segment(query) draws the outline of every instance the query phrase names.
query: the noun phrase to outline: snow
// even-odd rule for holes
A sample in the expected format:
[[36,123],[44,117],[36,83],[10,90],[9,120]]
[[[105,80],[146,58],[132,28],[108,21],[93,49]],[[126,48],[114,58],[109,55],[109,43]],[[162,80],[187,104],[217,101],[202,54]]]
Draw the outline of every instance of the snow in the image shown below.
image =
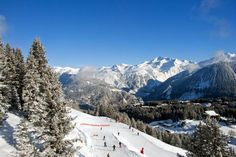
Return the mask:
[[[196,128],[197,124],[198,126],[200,122],[205,123],[199,120],[193,120],[187,119],[179,121],[173,122],[173,121],[169,119],[170,120],[153,121],[155,122],[150,123],[151,126],[155,128],[161,129],[162,130],[166,130],[172,133],[186,134],[190,134],[194,132]],[[228,134],[230,130],[236,132],[236,128],[235,125],[226,125],[225,123],[221,122],[220,123],[220,129],[224,134],[228,135]],[[181,125],[182,123],[186,125],[183,126]]]
[[14,153],[15,149],[12,145],[14,145],[14,141],[13,136],[14,130],[16,126],[20,121],[20,118],[17,116],[11,113],[8,113],[8,118],[7,120],[3,122],[2,126],[0,128],[0,151],[1,157],[5,157],[9,156]]
[[[178,121],[174,122],[171,120],[153,121],[155,122],[150,123],[151,126],[158,129],[158,130],[167,131],[171,133],[184,134],[191,134],[195,132],[197,125],[201,124],[200,123],[200,121],[203,125],[205,123],[202,121],[197,120],[193,120],[185,119],[187,120]],[[234,125],[226,125],[225,123],[221,122],[219,123],[219,127],[222,133],[226,135],[229,135],[229,131],[231,131],[236,132],[236,126]],[[236,137],[235,135],[232,139],[231,137],[231,141],[229,145],[231,147],[236,151]],[[182,125],[183,124],[185,125]]]
[[[73,109],[71,109],[70,115],[75,118],[73,122],[75,124],[75,128],[66,137],[66,139],[72,139],[76,138],[80,139],[76,142],[74,144],[77,150],[74,157],[104,157],[109,153],[111,157],[154,157],[159,156],[172,157],[176,157],[178,153],[185,156],[186,151],[180,148],[172,146],[161,141],[137,130],[132,131],[128,126],[122,123],[118,123],[111,119],[106,117],[97,117],[89,115]],[[0,128],[0,151],[1,157],[7,157],[13,155],[15,150],[14,146],[13,134],[17,124],[19,123],[20,119],[19,117],[11,113],[8,113],[9,118],[5,121],[2,128]],[[103,135],[105,138],[108,147],[104,147]],[[140,154],[140,149],[144,146],[144,155]],[[120,149],[117,143],[122,142],[122,146]],[[116,145],[116,149],[114,152],[111,146]],[[100,125],[103,125],[102,131]],[[137,132],[139,132],[139,136],[138,137]],[[117,135],[119,131],[120,135]]]
[[[200,121],[203,125],[204,123],[203,121],[186,119],[185,120],[173,122],[173,121],[169,119],[170,120],[153,121],[155,122],[150,123],[150,124],[152,127],[162,131],[167,131],[171,133],[180,134],[191,134],[195,132],[196,130],[197,125],[201,124],[200,123]],[[236,126],[234,125],[226,125],[225,123],[221,122],[219,123],[221,132],[226,135],[229,135],[229,131],[234,131],[236,134]],[[236,136],[230,139],[230,141],[229,146],[233,148],[236,152]],[[185,124],[186,125],[181,125],[181,124]]]
[[206,114],[210,116],[218,116],[220,115],[215,112],[216,111],[211,110],[207,110],[209,111],[205,111]]
[[231,57],[236,57],[236,54],[234,53],[226,53]]
[[65,67],[53,67],[54,71],[59,74],[60,74],[60,75],[64,73],[73,74],[77,74],[79,72],[80,68]]
[[[150,61],[146,61],[142,63],[134,65],[124,64],[120,64],[114,65],[110,67],[103,67],[99,68],[94,71],[94,76],[95,78],[103,81],[114,87],[119,88],[130,88],[135,92],[137,92],[139,88],[146,86],[149,80],[155,80],[159,82],[162,82],[175,75],[185,70],[189,69],[190,65],[197,65],[194,63],[189,61],[183,60],[174,59],[165,57],[157,57]],[[59,67],[55,67],[54,69],[57,73],[61,74],[65,73],[74,74],[79,74],[82,72],[78,69],[80,68],[76,68],[64,67],[66,68]]]
[[[196,131],[195,130],[196,126],[199,125],[200,121],[187,119],[186,120],[173,122],[173,121],[169,119],[169,120],[156,121],[149,124],[152,126],[155,128],[156,128],[163,131],[169,131],[170,133],[185,134],[191,134]],[[182,124],[186,124],[184,126],[180,125]]]
[[[113,120],[109,118],[105,117],[96,117],[74,110],[72,110],[71,116],[79,116],[75,119],[76,123],[76,127],[82,132],[83,132],[87,142],[79,151],[81,155],[90,157],[88,156],[104,157],[108,153],[113,157],[156,157],[156,153],[160,156],[171,157],[176,157],[178,153],[183,155],[187,152],[185,150],[167,144],[135,129],[132,133],[128,126],[122,123],[117,123]],[[106,127],[102,127],[102,131],[100,127],[84,125],[79,125],[82,123],[93,124],[97,124],[102,125],[100,124],[111,125]],[[103,136],[107,137],[106,138],[106,142],[108,147],[103,146],[104,142],[103,140]],[[143,146],[144,148],[145,155],[141,155],[140,150]],[[112,147],[115,143],[117,150],[113,152]],[[122,147],[120,149],[118,146],[119,140],[122,144]],[[141,133],[138,137],[137,132]],[[117,135],[119,131],[120,135]]]

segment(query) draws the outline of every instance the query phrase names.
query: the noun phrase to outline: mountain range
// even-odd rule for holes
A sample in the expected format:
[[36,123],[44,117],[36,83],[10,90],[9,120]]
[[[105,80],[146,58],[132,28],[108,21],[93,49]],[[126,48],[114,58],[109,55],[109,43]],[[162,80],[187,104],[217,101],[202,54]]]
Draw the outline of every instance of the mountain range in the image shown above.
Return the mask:
[[[115,91],[119,93],[124,93],[135,99],[132,95],[148,100],[171,99],[193,99],[205,97],[236,96],[236,86],[235,71],[236,67],[234,63],[236,62],[236,54],[226,53],[218,53],[212,58],[197,63],[185,60],[181,60],[164,57],[157,57],[152,60],[143,62],[143,63],[135,65],[123,64],[114,65],[110,67],[93,68],[89,67],[77,68],[73,68],[65,67],[67,68],[55,67],[54,69],[63,79],[60,79],[62,82],[64,89],[70,87],[70,88],[85,89],[93,83],[93,89],[106,86],[106,88],[101,88],[111,91]],[[62,81],[65,77],[66,76],[70,76],[71,84],[66,84]],[[112,96],[108,94],[107,99],[111,98]],[[89,80],[90,84],[85,85]]]
[[56,72],[60,74],[60,75],[64,73],[81,76],[85,77],[87,79],[91,79],[91,78],[100,80],[112,86],[117,88],[126,90],[132,93],[137,93],[140,88],[145,87],[151,88],[158,85],[170,77],[175,75],[185,70],[186,70],[195,65],[195,63],[185,60],[181,60],[164,57],[158,57],[150,61],[146,61],[140,64],[134,65],[122,64],[114,65],[110,67],[103,67],[96,69],[90,67],[78,68],[74,68],[64,67],[66,68],[56,67],[54,68]]

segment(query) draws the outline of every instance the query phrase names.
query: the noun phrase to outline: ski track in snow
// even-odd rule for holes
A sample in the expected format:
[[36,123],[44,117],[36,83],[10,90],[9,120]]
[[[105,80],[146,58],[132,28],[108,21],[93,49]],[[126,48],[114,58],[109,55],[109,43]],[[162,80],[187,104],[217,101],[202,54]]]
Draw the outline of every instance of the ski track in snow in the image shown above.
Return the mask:
[[[126,125],[122,123],[117,123],[113,120],[109,118],[103,117],[96,117],[92,116],[73,110],[72,111],[72,116],[79,116],[75,119],[76,123],[76,127],[84,133],[86,137],[87,143],[84,147],[88,150],[83,152],[86,153],[82,156],[95,157],[105,157],[109,153],[111,157],[157,157],[155,156],[164,157],[176,157],[177,153],[184,155],[186,151],[180,148],[175,147],[167,144],[135,129],[133,131]],[[94,124],[101,125],[109,125],[111,126],[101,127],[97,126],[79,125],[82,123],[86,123],[94,125]],[[139,152],[143,146],[144,148],[144,155]],[[114,152],[112,146],[116,144],[116,149]],[[119,148],[119,142],[123,143],[122,144],[121,148]],[[104,147],[104,141],[107,143],[107,147]],[[105,140],[102,139],[105,135]],[[139,132],[139,136],[138,137],[137,132]],[[117,135],[119,131],[120,135]]]
[[[77,150],[74,157],[106,157],[109,152],[110,157],[171,157],[177,157],[177,153],[183,155],[187,152],[180,148],[175,147],[167,144],[150,136],[135,129],[131,130],[128,126],[122,123],[117,123],[113,120],[109,118],[105,117],[97,117],[86,114],[76,110],[72,109],[70,115],[72,117],[76,117],[73,121],[75,127],[66,137],[66,139],[80,139],[73,144],[77,147]],[[0,128],[0,157],[7,157],[11,156],[15,154],[13,135],[16,127],[20,120],[20,118],[12,113],[8,113],[8,119],[4,123],[3,127]],[[83,123],[99,125],[109,125],[103,127],[97,126],[79,125]],[[144,155],[139,152],[143,146],[144,148]],[[114,152],[112,145],[116,145],[116,149]],[[107,143],[107,147],[104,147],[104,141]],[[119,146],[119,142],[123,143],[122,144],[121,149]],[[105,135],[105,140],[102,139]],[[120,135],[117,135],[119,131]],[[139,132],[139,135],[136,133]]]

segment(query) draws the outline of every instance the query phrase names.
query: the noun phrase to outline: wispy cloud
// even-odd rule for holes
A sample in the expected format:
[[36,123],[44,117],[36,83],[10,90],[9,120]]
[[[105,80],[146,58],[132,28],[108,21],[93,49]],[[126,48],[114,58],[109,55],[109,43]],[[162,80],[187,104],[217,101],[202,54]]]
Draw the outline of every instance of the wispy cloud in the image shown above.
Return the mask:
[[0,15],[0,37],[2,37],[2,36],[7,30],[7,25],[5,17],[6,16]]
[[218,8],[220,5],[220,0],[202,0],[199,6],[200,11],[203,13],[208,13],[213,9]]
[[219,61],[225,62],[229,62],[230,60],[230,56],[228,55],[227,54],[224,50],[219,50],[215,52],[213,56],[213,57],[216,62],[221,62]]
[[94,67],[90,66],[85,66],[86,67],[82,67],[80,70],[78,75],[77,75],[79,78],[88,79],[94,78],[94,76],[97,71],[98,70]]
[[212,23],[214,24],[215,29],[212,30],[211,33],[214,37],[215,36],[223,38],[226,38],[231,36],[231,29],[229,23],[228,24],[227,20],[223,19],[214,18],[216,19],[212,19]]
[[201,19],[200,20],[212,25],[212,29],[209,32],[210,35],[221,38],[225,38],[230,37],[232,33],[229,21],[224,17],[219,17],[214,14],[219,9],[223,6],[223,0],[201,0],[199,4],[193,8],[196,14],[197,12],[197,16]]

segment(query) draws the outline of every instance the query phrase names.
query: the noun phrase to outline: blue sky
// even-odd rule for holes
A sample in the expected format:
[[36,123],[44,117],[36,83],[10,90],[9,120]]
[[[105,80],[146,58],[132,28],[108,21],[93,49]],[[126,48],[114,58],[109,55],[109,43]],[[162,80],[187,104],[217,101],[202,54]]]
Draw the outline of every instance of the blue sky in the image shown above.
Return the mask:
[[121,63],[135,64],[160,56],[198,61],[211,57],[216,51],[221,50],[228,52],[236,52],[236,0],[0,0],[0,34],[5,42],[9,42],[12,46],[21,48],[26,57],[32,42],[35,37],[40,37],[46,49],[49,63],[54,66],[69,66],[76,67],[88,65],[98,67],[111,65]]

